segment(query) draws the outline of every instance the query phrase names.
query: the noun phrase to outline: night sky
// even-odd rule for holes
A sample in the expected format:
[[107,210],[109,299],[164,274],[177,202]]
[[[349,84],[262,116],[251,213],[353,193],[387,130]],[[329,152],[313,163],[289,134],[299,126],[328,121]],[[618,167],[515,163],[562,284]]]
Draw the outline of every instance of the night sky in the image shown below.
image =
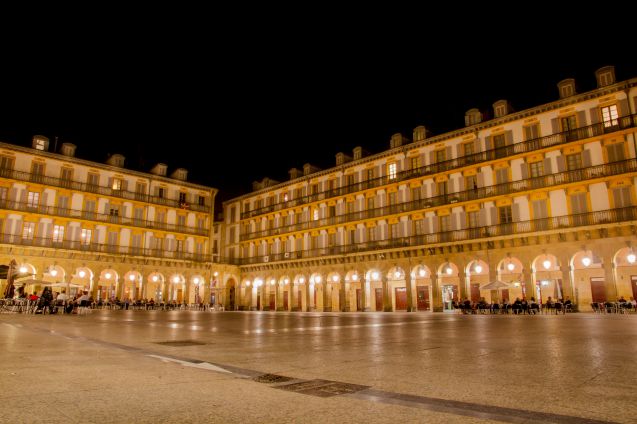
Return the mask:
[[615,64],[618,81],[637,76],[637,65],[627,55],[579,55],[570,58],[526,60],[526,56],[513,60],[492,55],[458,55],[456,51],[427,52],[427,41],[412,37],[407,45],[398,41],[378,42],[353,38],[327,42],[319,38],[305,39],[300,49],[287,38],[268,37],[260,41],[258,37],[230,48],[221,41],[208,45],[162,44],[155,40],[137,40],[126,50],[109,50],[106,42],[88,54],[64,51],[49,51],[41,61],[18,61],[19,66],[3,66],[0,96],[0,141],[29,146],[32,134],[43,134],[52,140],[77,144],[77,157],[103,162],[109,153],[125,154],[127,168],[147,171],[157,162],[167,163],[170,172],[178,166],[189,169],[189,180],[219,188],[222,201],[250,191],[252,181],[268,177],[285,182],[289,169],[309,162],[322,168],[333,167],[337,151],[351,152],[358,145],[373,153],[388,149],[390,136],[398,131],[411,138],[413,127],[424,125],[437,134],[464,126],[464,112],[473,107],[492,112],[492,102],[507,98],[516,111],[557,99],[556,82],[567,77],[575,77],[580,93],[595,87],[594,71],[603,65]]

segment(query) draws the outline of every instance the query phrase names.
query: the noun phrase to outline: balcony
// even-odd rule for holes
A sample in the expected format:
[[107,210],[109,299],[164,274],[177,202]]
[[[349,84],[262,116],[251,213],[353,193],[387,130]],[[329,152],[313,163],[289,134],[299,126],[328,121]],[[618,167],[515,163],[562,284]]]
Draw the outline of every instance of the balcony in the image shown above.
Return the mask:
[[637,172],[637,159],[632,159],[626,160],[537,177],[490,186],[467,190],[393,205],[306,222],[280,227],[275,229],[263,230],[241,235],[240,240],[245,241],[257,238],[334,225],[397,214],[422,210],[433,207],[438,207],[463,202],[490,198],[494,196],[512,194],[521,194],[526,191],[589,180],[626,173]]
[[[507,223],[474,228],[468,228],[457,230],[392,239],[351,244],[317,249],[267,255],[269,262],[274,262],[291,259],[289,255],[294,255],[295,259],[312,258],[322,256],[341,255],[388,249],[425,247],[432,244],[462,242],[516,234],[535,234],[552,230],[563,230],[567,228],[575,228],[593,225],[609,224],[633,221],[637,220],[637,208],[631,206],[581,214],[560,216],[542,219]],[[254,256],[241,259],[241,265],[257,264],[265,262],[265,256]]]
[[309,203],[316,201],[340,196],[393,183],[448,171],[513,155],[527,153],[546,148],[569,143],[576,141],[636,127],[637,123],[637,115],[628,115],[618,119],[617,124],[607,128],[603,122],[531,140],[511,144],[497,149],[493,149],[414,169],[401,171],[395,179],[390,179],[386,176],[374,179],[287,201],[241,213],[241,219],[246,219],[256,216]]
[[39,205],[35,206],[24,203],[4,200],[0,200],[0,209],[26,212],[52,216],[73,218],[100,222],[106,222],[124,226],[129,226],[162,230],[172,232],[198,235],[203,236],[208,236],[208,229],[204,228],[195,228],[134,218],[129,218],[116,215],[99,214],[99,213]]
[[[0,169],[0,177],[19,181],[32,182],[49,186],[64,188],[76,191],[87,192],[130,200],[132,200],[177,208],[183,208],[184,202],[180,203],[178,199],[167,199],[142,193],[133,192],[121,190],[115,190],[109,187],[102,186],[61,179],[38,174],[34,174],[26,172],[7,169]],[[211,206],[195,204],[188,204],[188,209],[200,212],[209,212]]]

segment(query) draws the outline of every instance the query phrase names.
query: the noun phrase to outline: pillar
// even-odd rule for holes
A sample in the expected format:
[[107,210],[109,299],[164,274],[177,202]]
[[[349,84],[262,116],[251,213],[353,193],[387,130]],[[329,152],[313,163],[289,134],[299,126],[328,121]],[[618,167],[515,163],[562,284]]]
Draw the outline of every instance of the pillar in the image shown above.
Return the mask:
[[311,311],[310,302],[310,292],[309,285],[310,287],[309,281],[306,280],[304,284],[305,300],[305,311],[307,312]]
[[529,301],[531,297],[536,297],[535,288],[535,283],[533,280],[533,276],[530,267],[524,267],[522,271],[523,278],[523,282],[526,292],[527,301]]
[[389,287],[388,280],[386,275],[383,271],[382,274],[381,280],[382,284],[383,306],[383,312],[392,312],[393,308],[392,307],[392,297],[389,291]]
[[361,299],[364,313],[366,311],[370,311],[370,292],[369,294],[370,286],[370,282],[368,279],[365,278],[361,279],[362,292]]
[[405,272],[405,274],[404,278],[407,295],[407,312],[415,311],[417,309],[416,308],[413,301],[415,296],[414,296],[412,284],[411,273],[409,269]]
[[605,281],[606,295],[607,301],[613,302],[617,300],[617,287],[615,277],[615,266],[613,261],[612,256],[603,256],[603,264]]
[[[469,297],[469,293],[467,289],[469,283],[468,282],[469,278],[465,272],[466,265],[464,263],[459,269],[458,276],[459,280],[458,282],[459,286],[459,290],[458,297],[459,295],[458,303],[461,299]],[[493,281],[491,275],[490,273],[490,281]],[[491,272],[490,268],[488,272]]]
[[328,294],[329,290],[329,283],[326,276],[326,278],[321,280],[322,282],[323,291],[322,295],[323,301],[323,312],[327,312],[331,311],[331,296]]
[[574,302],[574,289],[571,269],[570,262],[568,257],[560,257],[559,259],[561,264],[560,269],[562,273],[562,285],[563,291],[562,295],[565,300],[567,296]]
[[433,312],[443,312],[442,300],[440,290],[438,286],[438,275],[434,273],[431,274],[432,296],[431,303]]
[[345,277],[345,273],[339,283],[339,308],[341,312],[345,312],[348,311],[347,306],[348,303],[346,297]]

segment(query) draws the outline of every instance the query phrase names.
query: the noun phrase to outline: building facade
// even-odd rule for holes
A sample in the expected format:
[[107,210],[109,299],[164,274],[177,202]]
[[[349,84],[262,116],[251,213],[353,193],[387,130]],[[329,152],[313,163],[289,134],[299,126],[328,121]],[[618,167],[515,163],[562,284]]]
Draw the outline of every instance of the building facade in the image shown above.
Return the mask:
[[463,298],[486,301],[532,297],[541,302],[568,296],[582,310],[590,310],[591,302],[637,297],[636,182],[637,78],[617,83],[613,66],[596,71],[597,89],[579,95],[572,78],[558,83],[559,100],[516,113],[504,99],[494,103],[493,118],[488,120],[477,108],[465,113],[466,127],[431,138],[425,127],[415,128],[412,141],[398,133],[391,137],[389,150],[369,156],[358,146],[351,156],[338,152],[335,167],[322,171],[307,163],[302,170],[290,169],[290,181],[280,183],[267,179],[255,184],[254,191],[224,203],[222,256],[241,265],[237,275],[228,275],[219,281],[222,291],[234,294],[227,306],[240,309],[290,311],[442,311],[451,309],[453,301]]
[[34,136],[32,149],[0,142],[0,261],[5,264],[15,259],[20,276],[17,281],[36,280],[25,288],[30,291],[40,291],[43,284],[51,284],[72,290],[88,290],[96,300],[117,299],[167,301],[182,303],[217,302],[214,287],[216,278],[227,271],[212,255],[214,200],[217,189],[187,182],[187,171],[179,167],[168,177],[166,164],[158,164],[148,173],[124,169],[124,156],[114,154],[103,164],[75,158],[75,145],[64,143],[59,153],[50,151],[47,137]]

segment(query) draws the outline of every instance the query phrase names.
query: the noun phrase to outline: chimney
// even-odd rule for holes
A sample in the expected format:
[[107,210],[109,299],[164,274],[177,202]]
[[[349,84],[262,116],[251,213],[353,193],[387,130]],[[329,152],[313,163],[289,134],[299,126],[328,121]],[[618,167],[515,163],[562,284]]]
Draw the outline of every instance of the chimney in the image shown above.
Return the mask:
[[576,94],[575,79],[569,78],[561,81],[557,83],[558,91],[559,89],[559,98],[561,99],[566,98],[572,96]]
[[410,140],[402,135],[401,133],[395,133],[397,134],[393,134],[390,140],[390,149],[393,149],[401,146],[405,144],[409,143]]
[[74,144],[70,143],[63,143],[61,149],[61,153],[66,156],[70,157],[74,157],[75,155],[76,146]]
[[497,100],[493,105],[494,113],[494,117],[497,118],[504,116],[508,114],[513,110],[507,100]]
[[293,180],[302,176],[302,174],[300,170],[296,168],[292,168],[287,172],[289,172],[290,180]]
[[167,165],[162,163],[157,163],[150,171],[150,173],[159,176],[166,176],[167,174]]
[[34,135],[32,141],[32,148],[38,150],[44,151],[48,151],[49,147],[49,139],[46,137],[42,135]]
[[611,85],[615,83],[615,71],[614,66],[607,66],[600,68],[595,72],[597,83],[598,88],[600,88]]
[[483,117],[481,112],[477,108],[473,108],[468,110],[465,114],[465,126],[471,126],[477,124],[481,122]]
[[421,141],[427,138],[429,132],[428,131],[425,126],[417,126],[413,131],[413,138],[414,142]]
[[112,155],[111,155],[107,158],[106,163],[112,166],[119,167],[124,167],[124,164],[125,158],[123,155],[119,154],[114,154]]
[[352,160],[352,158],[342,152],[340,152],[336,154],[336,166],[338,166],[343,164]]
[[177,180],[186,181],[188,172],[186,169],[182,168],[176,168],[178,169],[174,170],[170,177]]

